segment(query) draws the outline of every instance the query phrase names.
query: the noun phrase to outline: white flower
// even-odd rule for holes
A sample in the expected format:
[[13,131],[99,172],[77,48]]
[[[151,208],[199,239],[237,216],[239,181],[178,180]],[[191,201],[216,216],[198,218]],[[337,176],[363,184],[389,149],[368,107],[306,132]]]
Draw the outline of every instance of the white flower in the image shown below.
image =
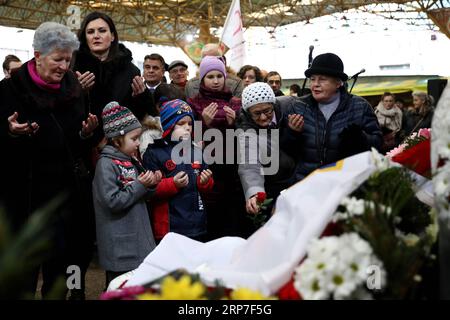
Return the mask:
[[352,275],[348,268],[343,270],[337,270],[331,273],[331,276],[328,283],[328,291],[333,292],[334,299],[344,299],[350,296],[357,286],[359,281],[354,277]]
[[353,292],[359,287],[365,284],[367,280],[367,270],[369,266],[379,263],[380,266],[379,260],[374,256],[371,246],[356,233],[347,233],[337,237],[327,237],[311,241],[310,245],[307,250],[308,258],[295,270],[294,279],[294,286],[305,299],[326,299],[331,297],[335,299],[345,299],[351,297]]

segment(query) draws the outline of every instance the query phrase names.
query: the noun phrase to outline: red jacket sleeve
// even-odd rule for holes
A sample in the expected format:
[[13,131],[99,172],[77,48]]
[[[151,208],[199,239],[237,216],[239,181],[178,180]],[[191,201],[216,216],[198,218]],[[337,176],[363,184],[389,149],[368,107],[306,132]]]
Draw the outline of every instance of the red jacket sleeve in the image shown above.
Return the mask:
[[213,177],[210,178],[206,184],[201,184],[200,181],[200,176],[197,176],[197,186],[199,191],[202,192],[207,192],[211,191],[214,185],[214,182]]
[[175,184],[174,181],[173,177],[169,177],[171,178],[165,178],[161,179],[160,183],[158,183],[154,197],[157,197],[161,199],[166,199],[171,197],[178,193],[178,189]]

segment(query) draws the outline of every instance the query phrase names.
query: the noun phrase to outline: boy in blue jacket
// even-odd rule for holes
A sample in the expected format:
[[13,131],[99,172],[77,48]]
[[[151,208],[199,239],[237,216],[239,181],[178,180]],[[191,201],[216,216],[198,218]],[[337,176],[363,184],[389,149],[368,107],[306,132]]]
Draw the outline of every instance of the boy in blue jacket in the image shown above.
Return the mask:
[[[194,117],[190,106],[184,101],[177,99],[163,103],[160,112],[161,123],[163,130],[162,139],[156,140],[152,146],[147,149],[143,157],[144,166],[149,170],[154,171],[161,170],[163,178],[156,189],[152,202],[152,220],[155,239],[158,243],[168,232],[175,232],[199,241],[204,241],[206,236],[206,213],[202,202],[201,193],[211,191],[214,183],[211,172],[203,162],[202,151],[191,140]],[[182,158],[190,161],[181,161],[171,155],[176,154],[180,143],[187,147],[188,155]]]

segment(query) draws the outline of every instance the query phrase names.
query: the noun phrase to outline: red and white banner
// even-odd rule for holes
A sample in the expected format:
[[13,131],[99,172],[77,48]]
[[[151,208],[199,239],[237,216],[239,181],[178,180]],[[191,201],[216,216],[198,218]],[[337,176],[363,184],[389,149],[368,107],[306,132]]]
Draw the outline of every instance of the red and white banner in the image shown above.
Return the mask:
[[243,66],[246,54],[245,46],[244,33],[241,15],[240,4],[240,0],[233,0],[226,19],[221,39],[221,42],[225,44],[230,50],[231,54],[231,58],[228,63],[230,67],[237,71]]

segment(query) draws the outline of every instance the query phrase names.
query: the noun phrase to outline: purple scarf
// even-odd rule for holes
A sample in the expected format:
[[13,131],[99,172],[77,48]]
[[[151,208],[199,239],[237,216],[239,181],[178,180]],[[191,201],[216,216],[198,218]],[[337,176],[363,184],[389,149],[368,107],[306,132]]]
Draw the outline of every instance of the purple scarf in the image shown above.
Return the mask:
[[61,85],[60,83],[55,84],[51,84],[44,81],[39,75],[37,71],[36,65],[36,61],[34,60],[30,60],[27,65],[28,71],[34,83],[39,87],[45,90],[55,92],[53,91],[57,91],[60,89]]

